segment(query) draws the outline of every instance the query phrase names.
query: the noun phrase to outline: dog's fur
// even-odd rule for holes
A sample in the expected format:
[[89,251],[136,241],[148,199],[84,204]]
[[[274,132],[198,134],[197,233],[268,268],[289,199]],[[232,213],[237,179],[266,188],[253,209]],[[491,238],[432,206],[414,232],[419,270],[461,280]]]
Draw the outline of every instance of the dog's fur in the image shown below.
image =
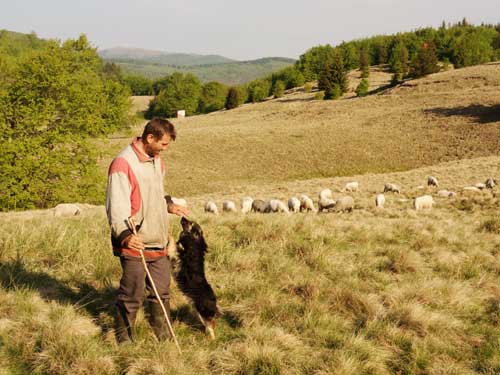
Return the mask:
[[201,228],[197,223],[190,221],[183,217],[181,223],[183,229],[179,237],[177,244],[177,254],[178,260],[174,261],[174,277],[180,289],[193,303],[200,319],[211,337],[215,338],[214,327],[215,329],[215,319],[219,312],[217,305],[216,298],[212,288],[206,279],[204,268],[204,258],[207,251],[207,245]]

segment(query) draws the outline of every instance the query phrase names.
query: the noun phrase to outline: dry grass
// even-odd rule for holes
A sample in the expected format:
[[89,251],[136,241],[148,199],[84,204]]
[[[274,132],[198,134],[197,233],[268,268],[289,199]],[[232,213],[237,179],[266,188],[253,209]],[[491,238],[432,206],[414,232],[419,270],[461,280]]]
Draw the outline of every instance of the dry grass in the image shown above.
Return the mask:
[[[500,64],[491,64],[439,73],[362,98],[352,98],[352,92],[339,101],[313,101],[315,93],[293,92],[282,98],[256,104],[246,104],[236,109],[187,118],[178,123],[178,139],[164,156],[168,171],[167,189],[173,194],[189,196],[198,194],[224,192],[229,187],[243,191],[248,184],[274,184],[315,178],[401,171],[448,161],[499,154],[500,146]],[[110,160],[130,139],[111,140],[106,146],[107,155],[102,161],[103,170],[107,168]],[[373,71],[370,80],[373,90],[389,80],[389,75],[381,71]]]

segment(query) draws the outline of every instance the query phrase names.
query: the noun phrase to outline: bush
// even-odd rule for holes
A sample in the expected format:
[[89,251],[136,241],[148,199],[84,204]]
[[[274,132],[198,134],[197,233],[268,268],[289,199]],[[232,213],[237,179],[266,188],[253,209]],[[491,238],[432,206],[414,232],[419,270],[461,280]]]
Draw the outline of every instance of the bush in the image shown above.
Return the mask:
[[304,88],[304,92],[309,93],[312,91],[313,85],[311,82],[307,82],[306,84],[305,82]]
[[284,94],[285,88],[285,84],[281,81],[277,81],[274,86],[273,90],[273,94],[274,98],[279,98],[283,96]]
[[325,96],[325,95],[323,91],[320,91],[316,93],[314,97],[315,100],[323,100]]
[[126,126],[128,117],[130,91],[114,79],[106,79],[103,73],[103,63],[82,34],[79,39],[66,41],[62,45],[54,41],[46,44],[44,48],[27,54],[19,59],[15,68],[9,71],[9,79],[5,80],[0,91],[0,131],[5,138],[0,157],[0,206],[2,210],[49,207],[57,203],[68,201],[84,201],[102,204],[105,178],[101,176],[97,167],[97,152],[88,140],[93,137],[103,136]]
[[366,79],[362,79],[360,83],[357,87],[355,91],[358,97],[366,96],[368,94],[369,84],[367,80]]
[[209,82],[202,86],[201,94],[198,107],[198,113],[207,113],[219,110],[224,108],[228,92],[228,88],[224,85],[218,82]]

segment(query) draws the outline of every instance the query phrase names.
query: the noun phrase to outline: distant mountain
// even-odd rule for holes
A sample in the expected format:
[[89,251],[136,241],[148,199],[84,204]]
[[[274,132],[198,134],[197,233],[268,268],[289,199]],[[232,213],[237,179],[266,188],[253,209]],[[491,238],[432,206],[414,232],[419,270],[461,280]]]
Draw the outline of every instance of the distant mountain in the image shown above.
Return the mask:
[[210,55],[167,53],[158,51],[132,48],[123,48],[119,47],[99,51],[100,56],[104,59],[116,63],[128,74],[139,75],[152,79],[158,78],[177,71],[184,73],[190,72],[196,75],[202,82],[217,81],[229,85],[241,84],[267,75],[283,68],[294,64],[296,60],[280,57],[268,57],[255,60],[243,61],[238,61],[217,55]]
[[203,55],[197,54],[175,53],[163,52],[155,50],[151,50],[135,48],[116,47],[99,51],[99,55],[106,60],[112,60],[116,62],[122,62],[139,61],[154,64],[170,65],[174,66],[183,67],[211,64],[218,64],[232,62],[236,60],[217,55]]

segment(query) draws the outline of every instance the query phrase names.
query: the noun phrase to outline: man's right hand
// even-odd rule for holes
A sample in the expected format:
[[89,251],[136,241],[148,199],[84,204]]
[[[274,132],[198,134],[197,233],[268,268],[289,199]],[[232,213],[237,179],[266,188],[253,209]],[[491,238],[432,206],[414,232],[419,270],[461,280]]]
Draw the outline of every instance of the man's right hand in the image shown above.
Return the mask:
[[131,234],[125,238],[122,242],[122,246],[125,248],[134,249],[132,250],[140,251],[145,249],[144,243],[142,241],[139,237],[133,234]]

